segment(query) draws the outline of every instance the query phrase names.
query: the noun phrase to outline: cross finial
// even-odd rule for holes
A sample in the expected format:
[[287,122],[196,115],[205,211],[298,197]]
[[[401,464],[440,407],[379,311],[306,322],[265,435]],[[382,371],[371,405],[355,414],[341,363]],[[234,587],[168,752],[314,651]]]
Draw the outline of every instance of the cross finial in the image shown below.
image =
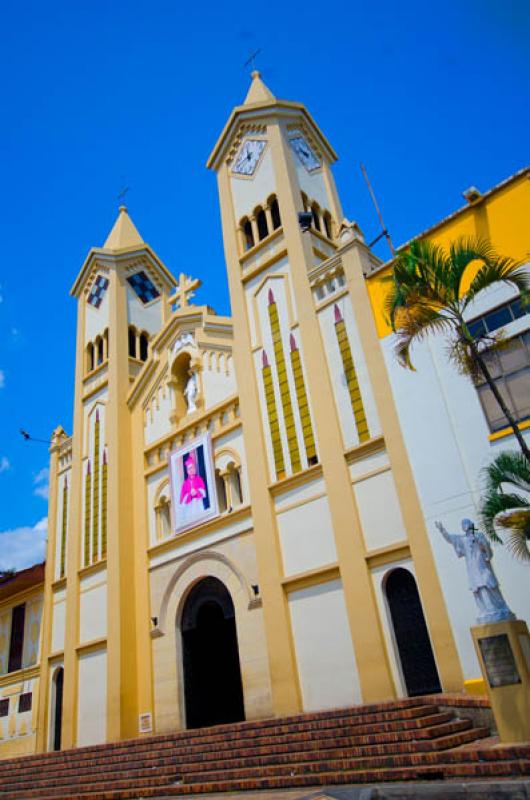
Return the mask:
[[246,67],[250,65],[251,65],[252,69],[252,74],[257,71],[255,61],[257,56],[262,52],[262,48],[258,48],[258,49],[251,53],[250,57],[247,60],[244,65]]
[[181,309],[190,305],[190,299],[195,296],[194,290],[200,287],[203,283],[198,279],[194,279],[180,272],[178,284],[175,288],[175,292],[171,299],[175,304],[177,309]]

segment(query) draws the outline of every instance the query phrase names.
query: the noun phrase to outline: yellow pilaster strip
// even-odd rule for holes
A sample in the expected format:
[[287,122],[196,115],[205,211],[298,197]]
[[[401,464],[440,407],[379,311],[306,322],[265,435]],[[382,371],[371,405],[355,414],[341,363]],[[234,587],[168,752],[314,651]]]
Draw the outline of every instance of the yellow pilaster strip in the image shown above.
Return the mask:
[[299,411],[308,465],[311,465],[317,462],[317,454],[307,395],[301,361],[300,353],[298,349],[294,335],[292,333],[290,337],[291,359],[291,364],[294,378]]
[[100,469],[99,453],[100,447],[100,430],[99,411],[96,410],[94,453],[94,468],[93,491],[93,504],[92,527],[92,563],[98,561],[99,541],[99,527],[100,511],[99,507]]
[[106,452],[104,449],[103,453],[102,476],[102,489],[101,512],[101,557],[102,559],[106,558],[107,548],[107,477],[108,473]]
[[263,362],[262,374],[263,380],[269,425],[275,465],[276,479],[279,480],[285,477],[285,468],[278,416],[274,392],[272,372],[265,350],[263,350],[262,356]]
[[67,522],[68,500],[68,480],[66,475],[64,479],[63,492],[62,517],[61,536],[60,563],[60,573],[59,577],[63,578],[65,574],[66,550]]
[[336,304],[334,307],[336,334],[344,370],[349,392],[356,427],[360,442],[368,440],[370,436],[359,385],[345,324],[340,311]]
[[91,472],[90,461],[88,461],[87,468],[87,472],[85,478],[85,502],[84,547],[84,566],[88,566],[90,563],[90,512],[91,490]]
[[276,365],[285,425],[292,471],[294,473],[301,471],[302,467],[301,463],[296,429],[288,380],[287,371],[282,342],[278,312],[272,291],[269,289],[269,317],[274,349]]

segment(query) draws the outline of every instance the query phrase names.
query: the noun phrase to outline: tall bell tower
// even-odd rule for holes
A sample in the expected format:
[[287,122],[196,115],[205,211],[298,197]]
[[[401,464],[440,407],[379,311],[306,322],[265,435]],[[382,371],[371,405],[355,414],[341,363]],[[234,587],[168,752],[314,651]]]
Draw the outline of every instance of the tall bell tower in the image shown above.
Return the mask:
[[[359,687],[344,699],[350,702],[393,696],[394,691],[370,579],[364,560],[364,546],[330,374],[309,275],[318,264],[329,261],[336,251],[342,212],[331,169],[337,155],[303,104],[277,100],[263,82],[256,71],[244,104],[234,109],[207,163],[217,172],[226,258],[234,321],[235,356],[246,445],[249,458],[249,478],[276,713],[290,713],[308,706],[301,665],[306,634],[301,609],[306,599],[297,593],[306,586],[324,584],[328,605],[343,633],[342,645],[348,652],[348,682]],[[303,538],[303,515],[287,524],[288,514],[282,510],[288,500],[302,509],[306,492],[314,495],[316,529]],[[357,445],[367,439],[367,428],[361,423],[356,431]],[[299,213],[306,212],[306,225],[300,226]],[[306,603],[317,603],[314,593]]]
[[[123,206],[103,247],[91,249],[71,290],[78,303],[73,436],[67,453],[61,460],[58,476],[60,528],[50,527],[49,556],[45,590],[50,622],[44,636],[43,670],[51,653],[53,669],[64,669],[64,690],[62,748],[116,740],[138,734],[138,715],[152,704],[138,665],[149,646],[147,576],[137,567],[146,546],[136,539],[131,451],[133,434],[128,399],[130,387],[148,359],[151,341],[160,331],[169,314],[169,295],[176,283],[172,275],[143,240]],[[45,696],[41,706],[43,716],[53,705],[53,680],[45,673],[42,682],[52,697],[50,704]],[[48,726],[42,723],[40,736],[47,737]],[[44,740],[39,745],[45,749],[50,745]]]

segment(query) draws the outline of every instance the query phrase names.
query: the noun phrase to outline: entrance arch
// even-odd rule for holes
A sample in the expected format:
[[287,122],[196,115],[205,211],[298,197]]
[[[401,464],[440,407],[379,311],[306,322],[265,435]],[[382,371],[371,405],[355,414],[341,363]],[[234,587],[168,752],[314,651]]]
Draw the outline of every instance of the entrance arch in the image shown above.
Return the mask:
[[51,740],[51,746],[54,751],[59,751],[61,748],[62,724],[63,696],[64,670],[61,666],[55,670],[52,679],[52,717]]
[[194,728],[244,720],[245,716],[234,606],[229,592],[221,581],[213,577],[206,577],[194,585],[184,603],[181,618],[181,626],[184,679],[184,690],[187,728]]
[[441,692],[441,686],[424,615],[415,579],[409,570],[402,568],[396,568],[389,573],[385,582],[385,590],[391,617],[405,685],[409,696]]

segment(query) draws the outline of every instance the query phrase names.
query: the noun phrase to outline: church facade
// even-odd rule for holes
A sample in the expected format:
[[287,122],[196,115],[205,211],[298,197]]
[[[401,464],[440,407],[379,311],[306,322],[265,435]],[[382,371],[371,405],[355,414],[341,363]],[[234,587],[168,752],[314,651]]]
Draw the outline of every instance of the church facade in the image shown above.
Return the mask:
[[[425,351],[418,376],[401,375],[392,360],[390,335],[380,310],[382,265],[366,245],[358,225],[345,221],[331,169],[337,155],[303,104],[277,100],[255,72],[245,103],[234,109],[207,163],[217,176],[232,317],[219,317],[211,308],[190,303],[198,283],[182,274],[177,280],[140,235],[123,206],[103,248],[92,248],[71,290],[78,303],[73,436],[57,427],[51,448],[48,547],[44,582],[36,573],[0,597],[0,653],[9,651],[14,609],[33,596],[39,645],[32,662],[0,674],[0,697],[32,693],[34,702],[24,728],[17,727],[15,701],[11,700],[1,726],[0,755],[77,746],[244,719],[254,719],[434,692],[481,691],[480,675],[469,633],[474,613],[462,569],[434,529],[434,518],[455,526],[460,516],[476,516],[476,472],[506,431],[490,432],[473,385],[454,387],[435,350]],[[517,616],[529,617],[530,604],[522,589],[521,567],[500,553],[499,574]],[[509,182],[509,195],[518,208],[529,199],[528,171]],[[476,404],[465,412],[477,419],[461,446],[458,439],[468,419],[457,415],[467,391]],[[440,396],[432,381],[433,364],[438,365],[437,379],[450,388]],[[514,335],[524,335],[524,314],[514,319]],[[503,190],[482,199],[495,206]],[[514,298],[502,295],[493,304],[509,304]]]

